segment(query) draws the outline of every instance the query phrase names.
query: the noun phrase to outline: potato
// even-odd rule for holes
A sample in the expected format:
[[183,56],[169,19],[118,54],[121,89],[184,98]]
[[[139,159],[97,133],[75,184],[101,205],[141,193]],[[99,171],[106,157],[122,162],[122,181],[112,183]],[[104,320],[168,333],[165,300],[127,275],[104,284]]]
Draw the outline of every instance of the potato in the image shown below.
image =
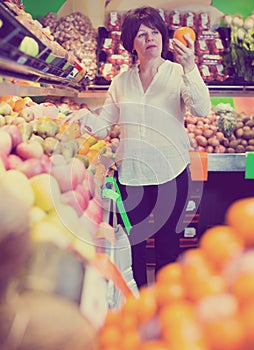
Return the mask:
[[239,128],[235,130],[235,135],[237,138],[241,138],[242,137],[244,132],[243,128]]
[[234,149],[239,145],[240,141],[241,140],[237,139],[235,140],[231,140],[229,143],[229,147]]
[[252,151],[250,152],[254,151],[254,146],[252,145],[248,145],[245,150],[246,151]]
[[247,140],[249,141],[244,140],[248,143],[248,145],[254,146],[254,138],[251,139]]
[[235,153],[235,149],[231,147],[227,147],[226,149],[226,153]]
[[245,147],[243,145],[239,144],[240,145],[237,145],[235,149],[236,153],[244,153],[245,151]]

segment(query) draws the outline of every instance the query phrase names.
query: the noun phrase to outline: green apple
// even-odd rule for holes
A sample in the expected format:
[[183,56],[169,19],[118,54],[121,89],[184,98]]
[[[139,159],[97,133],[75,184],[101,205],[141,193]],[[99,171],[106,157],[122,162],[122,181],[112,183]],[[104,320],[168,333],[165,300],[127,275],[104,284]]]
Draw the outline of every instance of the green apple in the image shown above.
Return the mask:
[[39,53],[39,46],[36,40],[28,36],[25,36],[21,42],[19,46],[19,50],[28,55],[33,56],[31,57],[36,57]]

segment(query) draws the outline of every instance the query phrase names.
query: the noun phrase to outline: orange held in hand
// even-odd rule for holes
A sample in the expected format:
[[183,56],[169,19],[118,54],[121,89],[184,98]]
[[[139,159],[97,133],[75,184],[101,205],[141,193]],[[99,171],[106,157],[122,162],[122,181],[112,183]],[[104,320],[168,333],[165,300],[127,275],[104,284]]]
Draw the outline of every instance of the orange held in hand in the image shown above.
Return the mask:
[[188,43],[185,38],[185,35],[189,35],[192,41],[194,42],[196,39],[196,35],[195,31],[191,28],[186,26],[184,26],[175,30],[174,35],[173,33],[173,38],[178,40],[184,44],[186,46],[188,46]]

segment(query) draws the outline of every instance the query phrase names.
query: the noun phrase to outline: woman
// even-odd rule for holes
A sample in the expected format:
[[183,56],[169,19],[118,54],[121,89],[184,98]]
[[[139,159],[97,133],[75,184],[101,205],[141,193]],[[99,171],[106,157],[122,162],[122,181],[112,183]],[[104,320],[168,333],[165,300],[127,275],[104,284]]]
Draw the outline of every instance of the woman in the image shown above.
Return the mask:
[[194,62],[194,44],[187,35],[188,47],[184,46],[180,41],[174,39],[173,46],[177,63],[164,59],[168,44],[167,29],[157,9],[150,7],[143,7],[128,11],[122,26],[122,44],[131,53],[136,55],[139,63],[128,71],[120,74],[114,78],[109,89],[100,117],[95,117],[90,113],[79,112],[76,118],[80,120],[83,129],[99,137],[104,138],[112,124],[120,124],[120,144],[116,157],[118,172],[117,180],[132,227],[129,238],[132,245],[133,271],[136,282],[139,287],[147,283],[145,254],[146,250],[146,239],[153,236],[155,244],[156,272],[165,264],[175,261],[180,252],[179,241],[181,234],[179,227],[179,220],[183,211],[187,198],[189,184],[189,140],[184,128],[184,117],[187,106],[195,116],[205,117],[210,111],[210,98],[208,89],[204,83]]

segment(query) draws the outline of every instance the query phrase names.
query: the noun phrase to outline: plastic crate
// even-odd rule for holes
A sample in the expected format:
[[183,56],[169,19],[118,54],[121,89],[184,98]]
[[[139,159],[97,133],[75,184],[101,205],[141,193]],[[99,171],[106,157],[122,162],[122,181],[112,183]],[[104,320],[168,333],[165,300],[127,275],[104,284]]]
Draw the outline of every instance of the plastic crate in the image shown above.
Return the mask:
[[0,18],[2,25],[0,28],[0,49],[4,48],[5,44],[11,45],[14,49],[18,49],[20,44],[25,36],[28,36],[34,39],[38,44],[39,49],[39,53],[36,57],[44,60],[48,57],[51,52],[40,40],[21,23],[17,20],[13,14],[0,2]]

